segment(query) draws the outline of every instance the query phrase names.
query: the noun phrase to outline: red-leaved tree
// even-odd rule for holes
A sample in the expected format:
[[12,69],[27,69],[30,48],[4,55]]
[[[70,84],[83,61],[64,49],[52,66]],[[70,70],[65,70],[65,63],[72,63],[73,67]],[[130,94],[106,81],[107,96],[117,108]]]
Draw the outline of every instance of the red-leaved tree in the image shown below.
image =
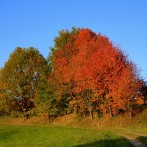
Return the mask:
[[82,113],[90,112],[91,118],[94,111],[100,114],[110,113],[111,116],[118,114],[121,110],[126,111],[130,111],[132,102],[138,99],[137,92],[140,87],[138,76],[138,72],[135,64],[129,60],[127,56],[117,47],[112,44],[108,37],[97,34],[88,29],[77,29],[70,31],[64,31],[60,32],[59,37],[55,39],[55,44],[58,43],[58,45],[55,45],[54,49],[52,53],[52,61],[54,77],[56,80],[59,87],[58,92],[60,93],[60,97],[62,97],[64,93],[68,92],[68,97],[70,97],[69,104],[72,104],[73,109],[77,112],[84,112]]

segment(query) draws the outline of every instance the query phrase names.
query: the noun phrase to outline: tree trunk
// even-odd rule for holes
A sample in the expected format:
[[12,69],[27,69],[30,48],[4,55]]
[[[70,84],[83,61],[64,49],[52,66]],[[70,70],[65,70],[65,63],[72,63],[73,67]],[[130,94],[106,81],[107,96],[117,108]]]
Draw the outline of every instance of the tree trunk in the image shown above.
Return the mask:
[[131,120],[133,116],[132,115],[132,111],[130,111],[129,113],[129,117]]
[[29,113],[24,113],[24,118],[27,120],[29,117]]
[[113,113],[112,108],[113,107],[109,106],[109,111],[111,119],[113,117]]
[[129,116],[130,119],[134,118],[133,117],[133,112],[132,114],[133,110],[132,105],[130,105]]
[[90,110],[90,118],[93,119],[93,111],[91,107]]

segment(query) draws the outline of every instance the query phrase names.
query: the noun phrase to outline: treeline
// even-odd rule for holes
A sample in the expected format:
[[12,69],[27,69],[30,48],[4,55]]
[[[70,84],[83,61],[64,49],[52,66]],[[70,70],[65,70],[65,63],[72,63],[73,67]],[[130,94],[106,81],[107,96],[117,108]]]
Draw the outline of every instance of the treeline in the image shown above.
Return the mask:
[[100,117],[108,114],[112,117],[121,113],[128,113],[133,115],[141,104],[145,104],[147,99],[146,97],[147,89],[143,80],[139,78],[139,73],[135,64],[128,59],[127,55],[110,41],[108,37],[95,33],[88,29],[72,28],[71,31],[65,30],[59,31],[59,36],[54,39],[54,47],[50,48],[49,56],[45,59],[38,50],[32,47],[26,48],[17,47],[11,55],[8,60],[0,71],[0,113],[6,113],[11,114],[15,112],[28,118],[30,114],[34,114],[47,113],[51,115],[67,113],[76,113],[82,116],[88,115],[93,118],[95,114]]

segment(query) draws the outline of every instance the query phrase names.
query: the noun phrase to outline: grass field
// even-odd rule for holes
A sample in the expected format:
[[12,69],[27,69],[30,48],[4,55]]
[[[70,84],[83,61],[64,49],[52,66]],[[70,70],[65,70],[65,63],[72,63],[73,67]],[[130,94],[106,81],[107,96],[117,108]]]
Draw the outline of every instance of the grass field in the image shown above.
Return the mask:
[[121,135],[130,140],[135,139],[140,140],[147,147],[147,109],[137,117],[132,120],[127,119],[126,117],[121,117],[121,116],[113,118],[108,120],[104,118],[104,119],[93,120],[89,119],[85,119],[77,120],[73,115],[69,115],[56,119],[53,123],[49,124],[43,121],[44,119],[36,117],[30,118],[27,121],[22,118],[0,117],[0,147],[130,147],[129,141],[118,135]]
[[127,140],[119,136],[115,135],[110,132],[91,130],[75,128],[60,127],[42,126],[34,126],[30,125],[26,126],[20,126],[4,125],[0,124],[0,146],[3,147],[18,147],[16,146],[22,147],[26,147],[24,146],[31,147],[81,147],[128,147],[130,146]]

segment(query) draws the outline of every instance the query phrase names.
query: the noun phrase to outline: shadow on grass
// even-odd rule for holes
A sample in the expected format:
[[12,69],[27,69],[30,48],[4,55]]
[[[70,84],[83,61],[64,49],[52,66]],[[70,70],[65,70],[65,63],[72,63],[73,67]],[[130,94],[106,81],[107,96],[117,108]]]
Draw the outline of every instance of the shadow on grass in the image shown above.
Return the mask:
[[140,141],[147,147],[147,136],[141,136],[136,139]]
[[103,140],[99,140],[97,141],[85,144],[77,145],[72,147],[133,147],[127,139],[123,138],[121,139],[113,139],[115,140],[111,139]]
[[12,137],[11,136],[17,133],[16,130],[4,130],[0,131],[0,140],[8,140]]

